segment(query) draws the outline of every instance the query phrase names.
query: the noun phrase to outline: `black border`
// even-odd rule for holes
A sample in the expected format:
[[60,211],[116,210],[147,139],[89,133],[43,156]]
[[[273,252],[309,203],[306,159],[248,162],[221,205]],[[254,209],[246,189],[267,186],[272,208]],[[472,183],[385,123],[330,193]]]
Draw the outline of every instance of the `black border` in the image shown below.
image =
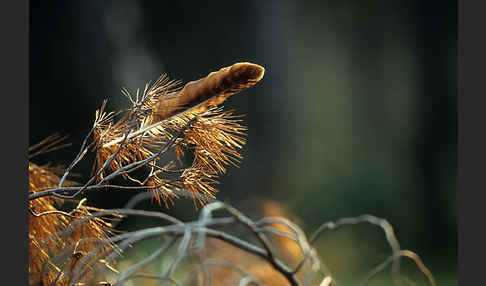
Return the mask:
[[28,162],[27,158],[28,138],[28,107],[29,75],[28,71],[29,59],[29,2],[25,0],[2,2],[0,9],[0,28],[2,56],[1,60],[2,98],[1,111],[2,133],[1,137],[2,147],[2,171],[3,177],[1,190],[3,194],[0,206],[3,224],[1,236],[2,240],[0,252],[4,262],[2,268],[2,283],[12,284],[6,280],[13,280],[15,285],[28,285],[28,255],[27,251],[28,237],[27,197],[28,183]]
[[458,7],[458,149],[458,177],[459,213],[458,233],[459,285],[484,285],[484,258],[486,237],[483,222],[486,198],[485,186],[486,140],[484,123],[486,111],[485,89],[486,79],[484,70],[486,66],[485,12],[486,8],[484,1],[469,1],[460,1]]

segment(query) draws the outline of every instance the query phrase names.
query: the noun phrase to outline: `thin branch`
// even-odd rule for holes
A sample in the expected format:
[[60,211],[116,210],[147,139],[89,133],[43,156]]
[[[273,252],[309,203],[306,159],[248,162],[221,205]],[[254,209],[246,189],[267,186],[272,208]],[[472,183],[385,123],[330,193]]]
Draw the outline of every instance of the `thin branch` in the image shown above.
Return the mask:
[[[152,129],[162,125],[166,123],[166,121],[161,121],[156,123],[128,134],[127,135],[127,139],[131,139]],[[103,148],[109,147],[119,143],[123,141],[123,137],[120,137],[102,145]]]
[[96,126],[93,126],[92,128],[85,137],[82,143],[79,153],[77,154],[75,158],[65,171],[58,185],[58,187],[62,187],[62,185],[66,178],[70,172],[82,159],[94,143],[93,141],[89,146],[86,147],[87,141],[94,131]]
[[374,277],[391,263],[396,260],[403,256],[407,257],[413,260],[419,269],[426,277],[428,281],[431,286],[436,286],[435,280],[432,274],[429,269],[425,266],[419,256],[413,252],[409,250],[400,250],[399,253],[391,256],[384,261],[378,265],[371,271],[367,275],[360,283],[360,285],[365,285]]
[[51,135],[32,146],[28,148],[28,152],[32,152],[37,149],[40,149],[36,152],[28,155],[28,159],[30,159],[41,154],[47,153],[50,152],[64,148],[71,145],[71,142],[59,145],[58,144],[66,139],[70,136],[66,135],[61,137],[59,134],[56,133]]
[[[121,285],[127,280],[131,278],[136,271],[145,266],[154,260],[158,257],[175,243],[176,239],[174,238],[168,241],[167,241],[158,249],[149,256],[136,264],[132,266],[124,272],[115,284],[115,286]],[[167,277],[168,280],[171,277]]]
[[[229,213],[239,222],[246,227],[256,236],[259,241],[263,246],[265,250],[265,255],[263,258],[269,262],[275,270],[279,272],[288,280],[291,285],[299,285],[298,281],[295,279],[294,274],[287,266],[277,259],[271,250],[270,242],[266,236],[260,231],[258,229],[257,225],[250,219],[234,208],[221,202],[215,202],[206,206],[201,212],[199,223],[204,224],[205,220],[211,217],[212,213],[213,212],[219,209],[225,209]],[[207,233],[200,232],[199,237],[202,241]]]
[[284,218],[278,217],[266,217],[257,222],[257,225],[264,224],[279,224],[283,225],[289,229],[294,233],[296,241],[301,250],[303,255],[302,259],[292,272],[294,275],[298,272],[305,263],[311,252],[311,248],[307,240],[305,233],[295,224],[288,220]]
[[[393,228],[385,219],[378,218],[374,216],[370,215],[362,215],[362,216],[347,218],[341,218],[334,222],[327,222],[321,225],[312,235],[310,241],[312,245],[325,230],[334,230],[344,225],[357,224],[364,222],[379,226],[385,233],[386,238],[392,250],[392,255],[395,255],[399,253],[401,249],[398,241],[394,233]],[[392,273],[393,277],[397,277],[399,273],[399,260],[397,259],[392,261]]]
[[83,198],[74,209],[69,212],[69,213],[62,211],[55,210],[51,211],[47,211],[40,213],[36,213],[30,208],[29,207],[29,212],[35,217],[40,217],[44,215],[55,214],[59,214],[70,217],[75,217],[73,214],[82,207],[82,206],[86,201],[88,199],[84,198]]

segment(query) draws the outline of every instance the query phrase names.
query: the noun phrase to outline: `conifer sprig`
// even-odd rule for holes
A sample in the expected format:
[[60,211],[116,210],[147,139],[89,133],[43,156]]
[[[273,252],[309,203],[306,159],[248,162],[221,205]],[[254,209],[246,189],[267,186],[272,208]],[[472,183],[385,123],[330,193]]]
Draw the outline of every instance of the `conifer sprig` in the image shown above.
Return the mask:
[[[214,187],[217,176],[226,173],[226,165],[237,165],[242,158],[238,151],[245,143],[244,138],[246,127],[242,126],[240,116],[236,116],[218,106],[228,97],[252,86],[263,77],[264,69],[257,65],[249,63],[238,63],[212,73],[203,79],[187,83],[182,89],[178,88],[179,82],[171,81],[165,76],[160,77],[153,85],[147,84],[141,93],[138,89],[134,96],[126,89],[122,91],[132,104],[130,108],[118,114],[104,112],[104,106],[97,111],[93,135],[95,143],[96,159],[93,171],[98,182],[112,173],[122,170],[121,175],[126,178],[141,185],[152,186],[157,200],[167,202],[178,196],[173,191],[182,189],[190,191],[200,203],[204,204],[203,200],[197,198],[198,193],[212,198],[217,191]],[[135,178],[130,174],[133,170],[125,167],[135,163],[144,161],[149,170],[144,178]],[[168,151],[174,151],[178,162],[169,162],[162,166],[158,163]],[[194,157],[193,162],[187,166],[183,162],[183,155],[190,151]]]

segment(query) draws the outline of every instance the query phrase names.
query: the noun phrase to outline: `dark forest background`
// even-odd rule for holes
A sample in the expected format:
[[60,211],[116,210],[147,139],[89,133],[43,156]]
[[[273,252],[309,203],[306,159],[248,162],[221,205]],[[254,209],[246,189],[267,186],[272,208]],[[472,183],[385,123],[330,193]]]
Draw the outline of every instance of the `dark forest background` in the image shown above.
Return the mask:
[[[456,63],[457,18],[455,1],[357,1],[252,1],[30,1],[30,146],[55,132],[69,135],[74,146],[37,158],[36,163],[70,163],[92,123],[95,111],[107,97],[109,110],[125,108],[129,102],[120,94],[121,86],[134,91],[164,73],[185,82],[201,78],[211,72],[240,61],[249,61],[264,66],[267,72],[261,83],[224,103],[226,107],[245,115],[245,124],[249,127],[247,144],[242,151],[245,158],[239,168],[231,168],[221,179],[219,198],[247,211],[252,211],[261,201],[271,199],[286,205],[301,221],[305,230],[311,231],[327,220],[367,213],[386,218],[393,226],[403,247],[416,251],[441,282],[457,284],[457,213],[456,174],[457,170]],[[338,272],[358,268],[364,261],[355,258],[361,247],[370,247],[379,259],[386,257],[388,250],[379,233],[356,228],[322,241],[325,261]],[[103,207],[119,207],[126,202],[127,194],[92,194],[92,200]],[[180,200],[168,211],[183,216],[196,215],[191,203]],[[77,172],[89,171],[90,165],[87,161]],[[362,241],[364,236],[377,242]]]

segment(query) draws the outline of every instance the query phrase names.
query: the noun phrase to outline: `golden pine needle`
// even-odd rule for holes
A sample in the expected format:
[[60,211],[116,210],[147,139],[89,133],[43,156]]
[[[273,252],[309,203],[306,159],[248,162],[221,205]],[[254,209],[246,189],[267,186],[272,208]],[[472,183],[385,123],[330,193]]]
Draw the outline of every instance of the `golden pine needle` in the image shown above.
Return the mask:
[[[181,167],[179,178],[170,180],[162,176],[164,172],[174,172],[175,169],[165,170],[152,163],[148,166],[158,172],[152,172],[145,180],[131,179],[127,174],[122,175],[137,182],[152,186],[158,202],[169,200],[176,197],[171,189],[185,189],[196,195],[201,194],[213,197],[217,191],[214,187],[217,176],[226,172],[225,165],[237,165],[242,158],[238,151],[246,143],[244,138],[246,127],[241,126],[239,117],[216,107],[228,97],[252,86],[263,78],[264,68],[253,63],[237,63],[211,73],[205,78],[187,83],[181,90],[176,89],[177,82],[169,81],[164,75],[151,86],[147,85],[141,95],[138,90],[135,99],[124,89],[124,93],[134,105],[120,119],[115,122],[113,113],[108,114],[103,111],[104,106],[97,112],[96,121],[97,127],[93,135],[97,143],[97,159],[93,170],[100,170],[111,156],[116,153],[116,158],[107,164],[109,168],[101,170],[103,175],[108,169],[115,171],[128,164],[149,158],[174,138],[175,134],[184,134],[171,149],[175,152]],[[194,160],[190,167],[183,167],[182,156],[188,151],[193,153]]]
[[161,100],[154,106],[151,121],[152,123],[161,121],[179,113],[187,111],[195,113],[200,113],[205,111],[220,104],[228,97],[252,86],[263,78],[264,72],[264,68],[255,64],[245,62],[243,63],[236,63],[231,66],[223,68],[216,72],[212,72],[204,78],[187,83],[181,91],[175,96]]
[[[105,240],[110,232],[110,226],[102,218],[94,218],[87,220],[83,223],[74,223],[77,218],[89,216],[90,214],[87,207],[80,205],[72,212],[68,216],[59,211],[56,205],[62,204],[62,200],[55,197],[41,197],[34,200],[29,200],[29,207],[32,212],[29,216],[29,270],[30,282],[35,284],[41,281],[45,285],[51,285],[57,278],[58,284],[64,284],[69,279],[69,273],[72,269],[65,269],[55,261],[57,256],[63,251],[76,244],[79,251],[88,252],[98,246],[98,243],[91,241],[82,241],[87,238],[94,238],[100,241]],[[57,187],[60,180],[57,172],[57,168],[41,167],[33,163],[29,162],[29,190],[34,193],[44,190]],[[111,251],[114,245],[108,245],[99,252]],[[65,186],[72,186],[77,184],[67,180],[63,182]],[[94,273],[89,272],[84,278],[86,281],[93,277]],[[75,262],[75,257],[71,257],[71,263]],[[39,215],[45,212],[50,212],[49,214]],[[65,263],[60,263],[64,265],[70,265]]]

